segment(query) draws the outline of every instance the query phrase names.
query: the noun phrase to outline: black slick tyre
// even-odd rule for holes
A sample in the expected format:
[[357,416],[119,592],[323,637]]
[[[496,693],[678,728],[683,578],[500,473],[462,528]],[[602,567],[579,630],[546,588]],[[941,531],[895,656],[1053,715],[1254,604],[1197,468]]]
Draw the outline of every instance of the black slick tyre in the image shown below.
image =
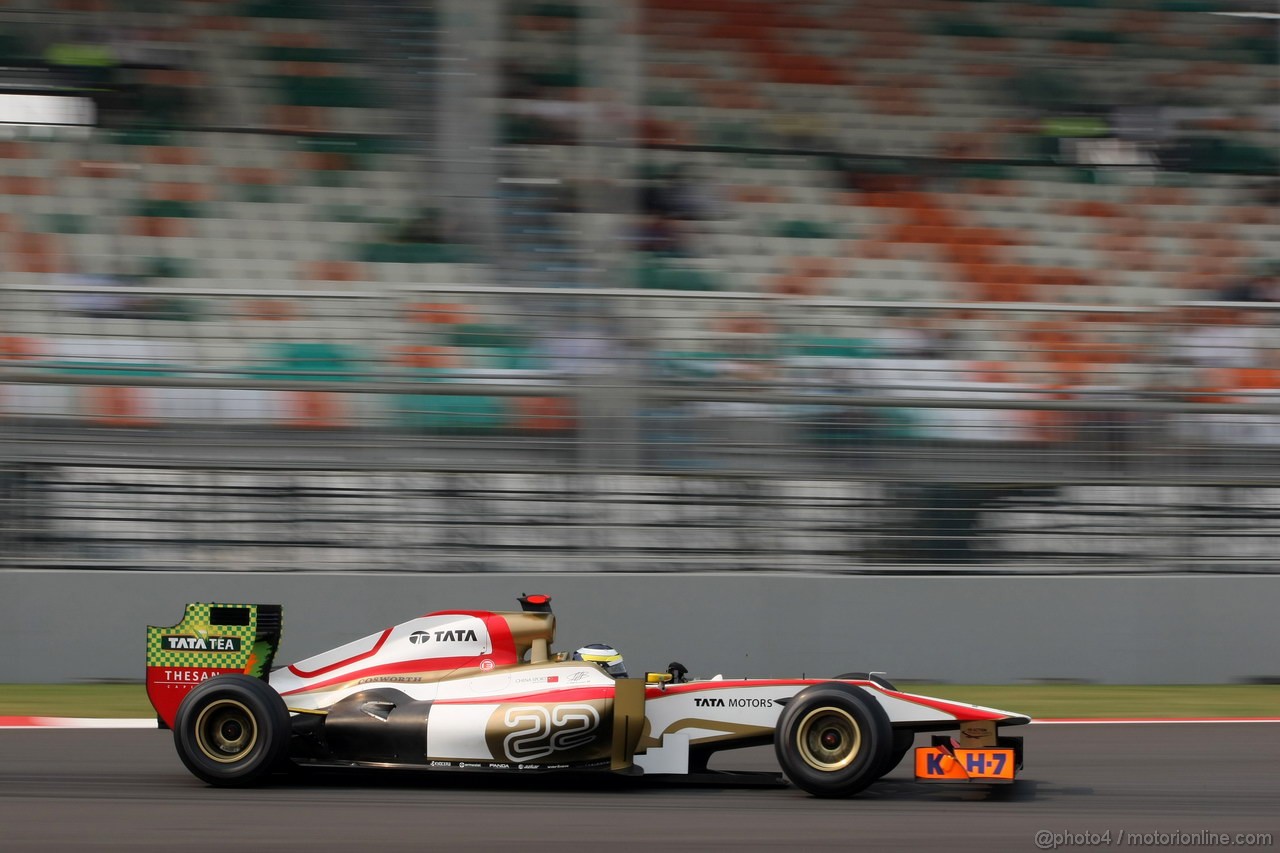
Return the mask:
[[[895,729],[893,733],[893,746],[888,759],[882,769],[880,775],[886,775],[898,766],[911,749],[914,744],[915,733],[910,730],[901,730]],[[850,672],[836,676],[836,680],[868,680],[887,690],[898,691],[897,687],[890,681],[881,675],[865,672]]]
[[183,763],[195,776],[212,785],[226,787],[248,786],[260,783],[268,775],[286,763],[291,727],[289,712],[281,696],[263,680],[240,674],[215,676],[193,689],[184,699],[179,707],[173,728],[176,748]]
[[849,672],[834,677],[838,680],[858,680],[871,681],[879,686],[889,690],[897,691],[899,689],[895,685],[886,678],[878,674],[863,672]]
[[775,734],[775,750],[779,764],[789,780],[804,791],[819,797],[847,797],[859,792],[881,776],[891,758],[894,745],[894,734],[887,715],[879,703],[858,686],[836,683],[826,683],[809,687],[796,694],[780,715]]
[[885,775],[896,768],[913,747],[915,738],[915,731],[903,729],[894,729],[892,735],[893,741],[888,760],[882,768],[880,775]]

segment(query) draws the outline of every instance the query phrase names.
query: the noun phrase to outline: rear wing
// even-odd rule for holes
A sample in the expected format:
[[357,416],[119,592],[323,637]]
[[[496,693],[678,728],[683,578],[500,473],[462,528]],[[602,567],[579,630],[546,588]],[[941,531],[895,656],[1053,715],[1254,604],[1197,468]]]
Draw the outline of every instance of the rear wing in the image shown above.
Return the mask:
[[181,622],[171,627],[148,626],[147,631],[146,674],[147,694],[163,726],[171,727],[182,699],[192,688],[214,676],[229,673],[243,673],[267,680],[282,634],[283,606],[271,604],[240,604],[188,603]]

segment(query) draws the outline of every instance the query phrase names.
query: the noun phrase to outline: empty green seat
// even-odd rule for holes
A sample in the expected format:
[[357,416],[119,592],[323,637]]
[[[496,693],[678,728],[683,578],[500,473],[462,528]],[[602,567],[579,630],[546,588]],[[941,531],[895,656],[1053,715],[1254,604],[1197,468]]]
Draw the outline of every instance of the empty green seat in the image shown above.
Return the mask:
[[355,107],[364,108],[380,106],[380,102],[365,81],[358,78],[278,76],[275,81],[285,104],[297,106],[328,107]]
[[863,340],[855,338],[804,335],[786,338],[782,345],[783,352],[789,357],[871,358],[878,354],[873,345]]
[[454,328],[448,337],[448,345],[464,349],[479,349],[502,350],[523,349],[527,343],[527,335],[519,330],[512,327],[493,324],[463,324]]
[[357,253],[357,258],[363,262],[384,263],[465,263],[475,260],[469,248],[454,244],[427,244],[379,242],[364,244]]
[[324,12],[325,4],[313,2],[309,0],[258,0],[244,4],[239,12],[246,17],[253,17],[295,19],[322,19],[328,17]]
[[586,10],[576,4],[561,2],[543,2],[534,4],[529,11],[529,15],[540,17],[554,17],[572,19],[578,19],[586,16]]
[[142,277],[157,278],[183,278],[192,277],[193,267],[188,259],[161,256],[142,259],[141,270]]
[[192,218],[205,217],[207,213],[200,204],[192,202],[176,200],[150,199],[139,201],[135,210],[135,215],[146,217],[184,218]]
[[795,239],[829,239],[837,237],[834,230],[825,224],[809,220],[787,220],[776,224],[774,228],[774,234],[779,237]]
[[354,55],[349,51],[333,48],[282,46],[267,46],[258,49],[257,54],[259,58],[270,61],[291,62],[315,62],[342,63],[355,61]]
[[354,352],[348,347],[323,341],[296,341],[292,342],[279,342],[269,346],[265,363],[260,367],[249,368],[245,374],[251,378],[288,380],[298,378],[319,381],[346,381],[358,378],[359,362]]
[[111,131],[104,136],[104,140],[115,144],[126,145],[161,146],[171,146],[176,144],[174,133],[168,129],[156,128],[134,128],[125,130]]
[[703,271],[664,262],[654,259],[650,259],[640,265],[636,273],[636,285],[643,289],[690,291],[715,291],[721,289],[715,279]]
[[1063,33],[1056,37],[1060,40],[1081,43],[1118,44],[1126,43],[1128,39],[1125,34],[1103,30],[1071,30]]
[[[482,396],[437,394],[400,394],[393,398],[394,416],[398,426],[409,429],[446,433],[490,432],[508,427],[511,423],[510,402],[504,398]],[[426,385],[433,378],[423,376]]]
[[971,38],[1006,38],[1010,34],[1002,28],[986,22],[969,19],[946,19],[935,24],[934,31],[941,35]]
[[45,216],[45,231],[52,233],[75,234],[82,234],[90,232],[88,216],[68,213],[52,213]]

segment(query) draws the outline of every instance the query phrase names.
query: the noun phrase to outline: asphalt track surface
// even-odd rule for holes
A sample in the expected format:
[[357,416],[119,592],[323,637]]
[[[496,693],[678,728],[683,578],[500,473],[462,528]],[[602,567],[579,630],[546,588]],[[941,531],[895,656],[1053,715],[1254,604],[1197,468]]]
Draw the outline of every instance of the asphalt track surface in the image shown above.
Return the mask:
[[[247,791],[207,788],[181,767],[168,732],[137,730],[66,730],[0,731],[0,851],[306,851],[575,850],[1035,850],[1038,832],[1112,835],[1112,844],[1064,843],[1057,849],[1171,849],[1128,840],[1124,833],[1181,832],[1272,833],[1272,843],[1254,849],[1280,848],[1280,724],[1065,725],[1025,727],[1027,766],[1019,782],[999,788],[917,785],[905,764],[855,799],[820,801],[792,788],[676,786],[589,777],[575,779],[466,777],[455,774],[328,774]],[[721,757],[712,767],[776,770],[770,749],[755,749]]]

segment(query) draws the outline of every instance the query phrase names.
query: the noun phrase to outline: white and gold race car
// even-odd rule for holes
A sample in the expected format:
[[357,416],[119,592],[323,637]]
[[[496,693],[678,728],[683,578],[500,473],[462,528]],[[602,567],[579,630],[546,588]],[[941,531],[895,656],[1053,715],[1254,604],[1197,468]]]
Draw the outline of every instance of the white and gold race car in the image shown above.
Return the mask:
[[914,751],[915,777],[921,781],[1011,783],[1022,764],[1022,739],[1000,735],[1000,728],[1029,723],[1025,715],[902,692],[878,674],[850,673],[831,678],[691,679],[679,663],[640,678],[622,677],[594,657],[553,652],[555,621],[548,595],[525,595],[519,612],[449,610],[421,616],[287,666],[272,668],[281,633],[282,608],[277,605],[190,603],[180,624],[147,629],[147,691],[162,725],[173,730],[179,757],[195,776],[215,786],[259,784],[274,772],[293,766],[406,768],[497,773],[596,771],[635,775],[732,775],[708,771],[708,760],[718,751],[773,743],[781,771],[790,782],[815,796],[836,797],[857,793],[896,767],[923,733],[937,733]]

